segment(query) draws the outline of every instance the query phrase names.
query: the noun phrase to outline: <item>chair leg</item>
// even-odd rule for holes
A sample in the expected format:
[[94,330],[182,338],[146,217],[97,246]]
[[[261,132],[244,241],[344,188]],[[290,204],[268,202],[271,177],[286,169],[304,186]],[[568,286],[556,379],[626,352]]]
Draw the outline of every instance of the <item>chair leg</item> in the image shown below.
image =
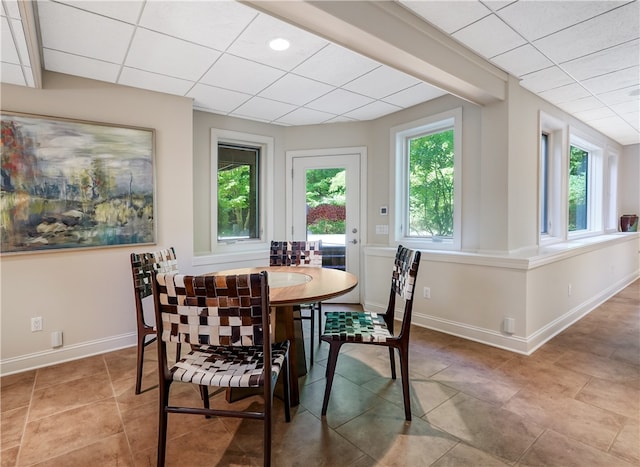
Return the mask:
[[159,399],[160,403],[159,412],[158,440],[157,461],[157,467],[164,467],[165,463],[166,449],[167,427],[168,413],[164,410],[168,406],[169,394],[169,390],[171,382],[161,381],[160,386],[160,395]]
[[[263,465],[267,467],[271,465],[271,442],[272,420],[273,392],[271,392],[271,397],[267,400],[264,401],[264,421],[263,454]],[[265,381],[265,384],[271,384],[271,381]]]
[[313,304],[310,310],[310,366],[312,366],[314,361],[314,344],[315,342],[314,338],[315,318],[316,306],[317,305]]
[[283,387],[283,393],[285,408],[285,420],[287,423],[291,421],[290,402],[290,385],[289,362],[288,351],[283,364],[282,373],[283,382],[282,380]]
[[388,347],[390,361],[391,371],[391,375],[392,379],[396,380],[396,373],[395,356],[395,352],[393,347]]
[[404,347],[399,349],[399,353],[402,385],[404,403],[405,415],[405,419],[410,422],[412,418],[410,404],[410,388],[409,379],[408,356],[408,348]]
[[[210,407],[209,394],[209,390],[208,386],[204,385],[200,385],[199,387],[202,400],[203,400],[203,406],[205,409],[209,409]],[[205,415],[205,418],[211,418],[211,415]]]
[[326,383],[321,415],[326,416],[327,409],[333,381],[335,373],[337,361],[342,342],[337,341],[335,342],[330,342],[329,356],[327,366],[326,379]]
[[144,346],[145,335],[138,334],[137,355],[137,370],[136,377],[135,394],[137,395],[141,393],[141,387],[143,368],[144,354],[144,350],[145,344]]

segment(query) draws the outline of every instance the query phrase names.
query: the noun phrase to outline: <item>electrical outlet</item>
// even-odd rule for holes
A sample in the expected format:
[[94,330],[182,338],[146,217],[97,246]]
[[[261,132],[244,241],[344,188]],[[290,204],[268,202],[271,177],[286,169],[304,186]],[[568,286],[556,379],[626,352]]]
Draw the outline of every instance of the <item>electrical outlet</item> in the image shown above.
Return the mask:
[[43,330],[43,322],[42,317],[33,317],[35,318],[31,318],[31,332],[38,332]]
[[428,299],[432,298],[431,297],[430,288],[428,287],[424,287],[423,292],[423,298]]

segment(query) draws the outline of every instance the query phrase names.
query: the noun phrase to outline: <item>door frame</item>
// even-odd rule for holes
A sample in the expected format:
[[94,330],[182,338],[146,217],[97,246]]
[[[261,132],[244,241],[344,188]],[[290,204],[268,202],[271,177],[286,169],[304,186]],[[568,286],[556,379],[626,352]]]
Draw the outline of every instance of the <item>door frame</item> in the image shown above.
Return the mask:
[[356,274],[358,278],[358,297],[359,303],[363,303],[364,294],[362,277],[363,267],[363,248],[367,243],[367,168],[367,146],[356,146],[354,147],[324,148],[320,149],[289,150],[285,152],[286,163],[285,166],[286,173],[285,194],[286,192],[285,227],[286,231],[285,236],[287,240],[292,240],[293,222],[293,162],[294,158],[308,157],[315,157],[349,155],[359,155],[360,169],[359,177],[360,187],[359,226],[358,261],[359,265]]

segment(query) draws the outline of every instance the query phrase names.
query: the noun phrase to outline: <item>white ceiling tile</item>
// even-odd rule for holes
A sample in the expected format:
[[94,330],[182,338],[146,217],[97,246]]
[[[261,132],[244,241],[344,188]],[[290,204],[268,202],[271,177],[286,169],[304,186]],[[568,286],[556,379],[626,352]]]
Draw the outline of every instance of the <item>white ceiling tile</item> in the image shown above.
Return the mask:
[[161,92],[176,95],[183,96],[192,88],[195,83],[190,81],[180,79],[157,74],[127,67],[124,67],[118,80],[119,84]]
[[583,57],[563,63],[562,67],[576,79],[581,80],[603,75],[610,72],[640,64],[640,40],[637,39],[632,41]]
[[526,44],[499,55],[492,58],[492,62],[499,66],[511,74],[517,77],[547,68],[553,65],[551,61],[530,44]]
[[289,113],[278,119],[275,123],[291,125],[303,125],[320,124],[335,117],[336,115],[302,107],[301,107]]
[[348,117],[360,120],[368,120],[373,119],[401,110],[401,108],[381,101],[376,101],[359,108],[345,114]]
[[499,15],[526,38],[531,41],[545,36],[596,16],[626,3],[625,1],[618,1],[608,0],[606,1],[518,1],[500,10]]
[[631,113],[636,113],[640,112],[640,100],[629,100],[617,104],[611,105],[610,108],[615,112],[621,115]]
[[612,134],[622,144],[632,144],[637,143],[639,135],[637,130],[630,124],[620,117],[614,116],[589,122],[589,125],[602,132],[605,134]]
[[373,102],[373,99],[365,96],[341,89],[337,89],[307,104],[306,106],[313,109],[338,114],[344,113]]
[[627,88],[612,91],[598,95],[598,99],[608,105],[614,105],[623,103],[627,102],[640,101],[640,84],[636,84]]
[[[3,2],[5,6],[6,13],[10,18],[19,19],[21,18],[20,10],[19,9],[17,0],[3,0]],[[4,10],[2,13],[4,14]]]
[[330,44],[295,68],[293,72],[299,75],[336,86],[340,86],[380,66],[380,64],[368,58],[337,45]]
[[126,59],[125,65],[147,71],[159,73],[178,78],[194,81],[198,81],[221,54],[215,50],[140,28],[136,32]]
[[557,63],[561,63],[612,47],[638,38],[639,2],[634,2],[621,7],[533,42],[535,46]]
[[404,108],[410,107],[426,101],[431,100],[444,95],[447,93],[433,86],[424,83],[420,83],[411,87],[386,97],[382,100],[388,103]]
[[347,116],[338,116],[336,117],[331,119],[325,122],[326,123],[340,123],[345,122],[349,123],[350,122],[357,122],[358,120],[346,117]]
[[401,4],[447,33],[452,33],[490,14],[492,12],[480,2],[458,1],[453,0],[443,1],[427,1],[421,0],[415,1],[407,0],[400,0]]
[[603,103],[595,97],[591,96],[586,97],[574,100],[568,101],[558,104],[560,108],[571,114],[584,111],[598,108],[602,107]]
[[107,62],[48,49],[43,49],[44,66],[46,70],[74,75],[101,81],[114,82],[117,78],[120,69],[119,65]]
[[16,64],[20,64],[19,56],[14,41],[9,24],[9,20],[4,16],[0,18],[2,26],[0,31],[2,43],[0,45],[1,60],[4,62]]
[[232,115],[236,116],[256,118],[268,121],[273,121],[296,109],[296,106],[258,97],[253,97],[235,110]]
[[482,55],[489,58],[501,54],[524,44],[525,40],[496,16],[492,14],[454,33],[453,37]]
[[535,93],[560,87],[575,82],[573,79],[558,67],[554,66],[525,75],[524,75],[520,84],[524,87]]
[[628,123],[636,130],[640,130],[640,110],[635,112],[622,114],[621,117]]
[[519,0],[483,0],[483,4],[493,11],[497,11]]
[[420,81],[402,72],[386,66],[382,66],[344,85],[342,88],[367,96],[379,99],[385,97],[409,87],[420,83]]
[[228,54],[223,54],[203,77],[200,82],[207,84],[224,88],[252,94],[256,94],[271,84],[286,73],[278,69]]
[[590,95],[583,87],[576,83],[540,92],[539,96],[546,100],[555,104],[559,104],[587,97]]
[[[327,45],[327,41],[274,18],[260,14],[234,42],[227,50],[230,53],[288,71],[295,67]],[[290,47],[284,51],[273,51],[268,44],[273,38],[284,38],[290,42]]]
[[57,1],[74,7],[80,9],[123,21],[133,24],[137,22],[145,1],[133,0],[120,1],[82,0],[76,1],[72,0]]
[[3,83],[24,86],[26,86],[26,83],[22,68],[22,67],[16,64],[7,63],[3,61],[1,64],[0,73],[1,82]]
[[601,106],[601,107],[580,112],[577,112],[573,115],[577,118],[587,123],[591,121],[611,117],[616,115],[612,110],[605,106]]
[[215,48],[221,51],[226,50],[233,41],[258,14],[256,10],[236,2],[204,1],[187,2],[167,1],[147,2],[140,21],[141,26],[199,44]]
[[120,63],[125,55],[132,34],[134,30],[134,26],[53,2],[38,2],[38,9],[43,47],[107,61]]
[[626,69],[617,71],[586,80],[581,83],[591,92],[596,95],[611,91],[630,87],[637,83],[638,83],[640,75],[640,67],[636,65]]
[[196,84],[192,90],[188,92],[187,96],[194,99],[194,106],[226,114],[230,112],[251,98],[251,95],[200,84]]
[[291,74],[287,74],[274,83],[259,94],[262,97],[296,105],[303,105],[310,101],[330,92],[333,88],[329,85],[306,78]]

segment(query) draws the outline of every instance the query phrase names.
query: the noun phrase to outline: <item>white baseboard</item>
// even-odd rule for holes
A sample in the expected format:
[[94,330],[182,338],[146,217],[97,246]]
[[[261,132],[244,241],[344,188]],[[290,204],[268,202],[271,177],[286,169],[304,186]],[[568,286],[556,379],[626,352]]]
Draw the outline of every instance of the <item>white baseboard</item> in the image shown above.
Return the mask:
[[[542,345],[579,320],[633,282],[638,278],[638,274],[634,273],[622,279],[593,297],[574,308],[527,337],[514,336],[495,331],[420,313],[413,312],[412,324],[507,350],[521,354],[530,355]],[[365,302],[364,309],[371,312],[384,313],[387,305],[369,302]],[[396,309],[396,315],[398,319],[402,319],[402,309]]]
[[0,360],[0,375],[3,376],[83,358],[116,350],[137,345],[137,337],[135,332],[134,332],[76,344],[68,345],[58,348]]

